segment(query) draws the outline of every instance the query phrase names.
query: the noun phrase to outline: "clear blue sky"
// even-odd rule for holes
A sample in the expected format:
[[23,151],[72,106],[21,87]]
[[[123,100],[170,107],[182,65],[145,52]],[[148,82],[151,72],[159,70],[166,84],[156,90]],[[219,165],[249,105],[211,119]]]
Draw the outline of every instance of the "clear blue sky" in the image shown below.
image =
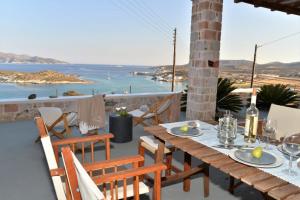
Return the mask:
[[[83,0],[0,0],[0,52],[7,52],[55,58],[73,63],[127,64],[149,65],[168,64],[172,63],[172,28],[177,26],[179,35],[177,64],[187,63],[189,55],[189,45],[191,10],[191,0],[185,0]],[[300,16],[290,15],[261,8],[256,8],[246,4],[234,4],[232,0],[224,0],[223,27],[221,46],[221,59],[252,59],[253,55],[254,44],[267,42],[289,34],[300,31]],[[300,61],[300,34],[293,37],[259,49],[258,60],[261,63],[275,61],[289,62]]]

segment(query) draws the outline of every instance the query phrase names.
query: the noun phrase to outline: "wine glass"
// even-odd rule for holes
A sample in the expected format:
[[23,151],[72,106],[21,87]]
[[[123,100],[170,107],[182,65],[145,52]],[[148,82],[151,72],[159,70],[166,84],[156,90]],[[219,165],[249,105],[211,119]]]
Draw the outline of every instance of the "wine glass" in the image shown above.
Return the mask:
[[275,120],[268,119],[264,119],[263,124],[263,135],[266,139],[266,144],[265,149],[270,150],[272,149],[270,145],[269,146],[270,142],[270,138],[275,136],[275,134],[277,127],[277,121]]
[[288,136],[286,136],[283,141],[283,148],[289,155],[289,168],[284,170],[284,173],[291,176],[296,176],[297,174],[297,172],[293,170],[292,171],[292,167],[293,157],[300,153],[300,133],[297,134],[295,134]]

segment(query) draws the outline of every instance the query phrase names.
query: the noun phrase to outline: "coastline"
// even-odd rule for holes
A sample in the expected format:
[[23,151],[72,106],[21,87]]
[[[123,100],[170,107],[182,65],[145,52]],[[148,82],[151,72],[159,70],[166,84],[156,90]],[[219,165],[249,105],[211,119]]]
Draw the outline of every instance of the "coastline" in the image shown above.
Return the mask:
[[0,70],[0,83],[5,83],[26,84],[90,84],[93,82],[91,81],[82,79],[77,76],[78,75],[67,74],[51,70],[47,70],[30,73],[28,72],[13,71],[5,70]]

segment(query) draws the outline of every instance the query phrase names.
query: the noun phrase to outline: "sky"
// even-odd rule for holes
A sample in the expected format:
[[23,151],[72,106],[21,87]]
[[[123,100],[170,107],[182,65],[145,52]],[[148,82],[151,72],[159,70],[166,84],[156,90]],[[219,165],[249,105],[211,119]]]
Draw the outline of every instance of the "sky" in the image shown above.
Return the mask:
[[[191,8],[192,4],[190,0],[87,0],[8,0],[0,0],[0,52],[7,52],[19,54],[26,54],[34,56],[49,57],[73,63],[102,64],[162,65],[172,63],[173,43],[173,28],[177,28],[178,36],[176,64],[183,64],[188,63],[189,55]],[[262,44],[296,32],[300,32],[300,16],[290,15],[279,12],[272,12],[267,9],[254,7],[243,3],[235,4],[233,0],[224,0],[221,48],[221,59],[242,59],[253,60],[254,44]],[[289,62],[300,61],[300,33],[293,37],[259,48],[257,59],[258,63],[275,62],[273,61]]]

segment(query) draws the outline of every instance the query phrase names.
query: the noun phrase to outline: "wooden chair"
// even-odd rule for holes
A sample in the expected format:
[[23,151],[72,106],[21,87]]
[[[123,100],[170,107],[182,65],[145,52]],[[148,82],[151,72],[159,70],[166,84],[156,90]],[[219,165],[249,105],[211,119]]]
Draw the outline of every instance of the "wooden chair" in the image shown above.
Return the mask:
[[[139,163],[144,161],[143,156],[131,156],[110,160],[110,139],[114,136],[111,134],[96,135],[80,138],[70,138],[59,140],[52,142],[42,119],[43,118],[36,118],[36,121],[39,131],[41,137],[41,141],[47,161],[57,198],[63,200],[68,199],[77,199],[71,195],[70,188],[64,184],[65,172],[63,168],[59,168],[59,151],[66,146],[74,150],[76,146],[81,145],[81,154],[83,166],[90,174],[96,182],[97,185],[101,185],[107,197],[113,197],[116,192],[117,191],[119,198],[135,196],[135,200],[139,198],[138,194],[149,193],[149,188],[144,183],[140,182],[137,189],[137,183],[130,184],[126,181],[124,183],[126,187],[122,189],[118,188],[119,190],[111,190],[113,194],[106,189],[106,183],[122,180],[127,180],[128,178],[142,176],[147,173],[155,173],[155,177],[160,177],[155,179],[155,186],[153,192],[153,199],[160,199],[160,179],[161,171],[165,169],[164,164],[159,164],[137,169]],[[96,142],[104,142],[106,151],[105,154],[106,160],[101,162],[95,162],[94,149]],[[88,143],[91,152],[89,161],[87,162],[85,148]],[[132,165],[134,169],[128,170],[124,170],[120,165]],[[116,171],[122,168],[122,171],[116,172]],[[115,184],[113,188],[117,188]]]
[[175,96],[173,95],[169,95],[160,100],[155,103],[146,111],[140,110],[142,109],[137,109],[129,112],[133,117],[133,121],[135,126],[139,124],[141,124],[144,126],[148,126],[150,125],[145,122],[148,120],[152,121],[151,125],[157,125],[164,122],[163,121],[161,117],[163,115],[162,114],[168,111],[170,107],[172,99]]
[[[77,125],[77,113],[72,112],[68,113],[63,113],[63,112],[60,108],[56,107],[41,107],[39,108],[38,109],[40,114],[44,121],[48,131],[58,138],[62,139],[66,136],[63,135],[70,135],[71,133],[71,128],[69,127]],[[40,141],[37,137],[36,142]]]
[[[113,200],[118,199],[127,199],[127,197],[134,197],[135,200],[139,200],[139,195],[146,192],[149,192],[149,189],[143,190],[145,187],[144,183],[140,181],[140,177],[149,173],[154,173],[155,180],[153,190],[153,200],[160,200],[161,192],[161,171],[166,167],[162,164],[157,164],[145,167],[139,167],[139,162],[143,161],[142,156],[135,156],[122,159],[103,162],[82,166],[69,148],[66,147],[62,149],[62,156],[64,161],[64,165],[67,177],[67,181],[72,200],[84,200],[109,199]],[[133,168],[118,171],[118,168],[122,165],[128,165],[129,163]],[[97,170],[99,175],[89,177],[87,173],[91,174],[97,172]],[[107,168],[112,169],[112,173],[107,173]],[[133,182],[132,184],[128,184],[131,178]],[[99,190],[99,185],[102,191]]]
[[[59,155],[61,147],[70,146],[74,151],[76,147],[81,147],[81,151],[82,163],[91,162],[91,163],[95,162],[95,158],[94,153],[96,143],[105,143],[105,159],[108,160],[110,159],[110,140],[113,136],[112,134],[108,134],[96,135],[84,137],[76,137],[58,140],[52,142],[45,125],[41,117],[37,117],[35,120],[39,133],[40,139],[41,137],[41,142],[47,162],[56,195],[58,200],[66,200],[66,194],[65,185],[63,180],[61,176],[63,176],[63,170],[59,170]],[[86,150],[88,146],[90,153],[90,157],[88,160]]]

